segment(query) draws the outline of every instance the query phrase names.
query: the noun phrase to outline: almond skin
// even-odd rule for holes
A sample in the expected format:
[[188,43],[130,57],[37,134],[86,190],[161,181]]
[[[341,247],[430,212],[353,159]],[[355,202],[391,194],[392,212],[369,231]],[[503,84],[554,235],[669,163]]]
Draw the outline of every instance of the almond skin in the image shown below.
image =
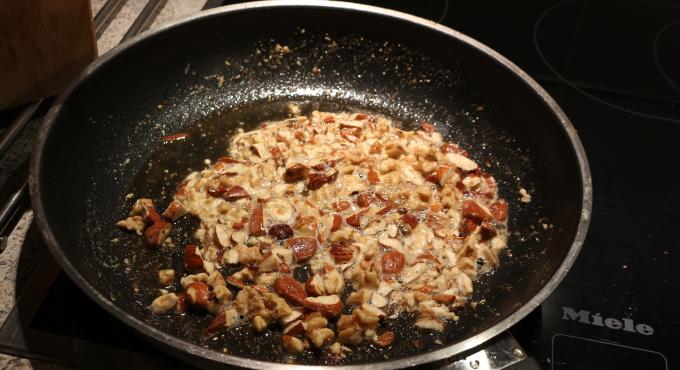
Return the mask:
[[437,302],[445,304],[449,304],[455,301],[456,299],[457,298],[453,295],[449,294],[436,294],[432,296],[432,299],[436,301]]
[[268,232],[269,236],[270,236],[278,240],[283,240],[291,238],[294,234],[293,229],[289,225],[285,224],[277,224],[270,227]]
[[378,174],[374,169],[369,169],[368,173],[367,174],[367,179],[369,183],[373,185],[381,182]]
[[367,213],[368,209],[364,209],[346,218],[346,223],[354,227],[360,227],[361,225],[361,221],[364,215]]
[[313,166],[312,167],[313,170],[318,171],[324,171],[327,169],[335,167],[336,163],[335,160],[329,160],[327,161],[321,162]]
[[226,187],[221,185],[216,188],[211,188],[207,189],[208,194],[214,197],[220,197],[228,201],[234,201],[240,199],[250,197],[246,190],[239,186],[232,186]]
[[352,260],[353,256],[353,252],[352,249],[344,245],[338,243],[334,243],[331,247],[329,251],[335,262],[339,264],[346,263]]
[[493,203],[490,207],[490,211],[494,218],[498,221],[504,221],[507,219],[508,211],[508,206],[506,202],[502,200]]
[[320,188],[326,184],[333,183],[337,179],[339,171],[335,170],[330,174],[318,173],[314,173],[310,174],[309,179],[307,186],[308,190],[316,190]]
[[325,294],[325,290],[323,278],[318,274],[313,274],[309,279],[305,285],[305,289],[308,294],[312,296],[320,296]]
[[404,266],[405,262],[405,258],[403,254],[395,250],[391,250],[383,254],[381,261],[382,272],[388,274],[397,274],[401,272]]
[[384,332],[374,340],[375,344],[381,347],[387,347],[391,345],[395,338],[395,336],[394,332],[387,330]]
[[218,333],[218,332],[226,327],[226,317],[224,311],[220,311],[214,318],[207,326],[203,333],[205,337],[210,337]]
[[418,219],[415,215],[408,213],[401,216],[401,220],[406,224],[410,226],[413,230],[417,225],[418,223]]
[[317,243],[316,239],[308,237],[299,237],[297,238],[288,239],[284,242],[288,247],[292,249],[295,260],[299,262],[311,258],[315,254],[317,247]]
[[473,220],[476,224],[480,224],[484,221],[489,221],[493,217],[488,213],[476,202],[472,200],[466,200],[463,202],[462,213],[463,217]]
[[476,230],[477,226],[477,224],[472,220],[467,218],[463,218],[465,219],[462,219],[458,229],[459,229],[459,234],[462,236],[466,236],[471,234]]
[[368,193],[362,193],[357,196],[356,203],[359,207],[364,208],[369,207],[373,200],[373,198],[372,194]]
[[203,259],[196,253],[197,247],[196,245],[187,244],[184,249],[184,261],[183,259],[185,269],[190,273],[194,274],[204,272]]
[[331,229],[331,232],[334,232],[340,229],[342,225],[342,222],[343,220],[341,216],[336,214],[336,215],[333,216],[333,221]]
[[342,303],[336,294],[332,296],[308,297],[304,300],[304,307],[321,313],[325,316],[333,317],[338,316],[341,312],[343,308]]
[[172,228],[172,224],[162,221],[158,221],[149,227],[144,231],[144,235],[145,239],[149,246],[157,246],[163,242],[168,236]]
[[188,285],[185,291],[186,295],[186,300],[190,307],[198,308],[203,310],[207,310],[209,303],[210,297],[210,293],[207,284],[200,282],[195,282]]
[[306,166],[302,164],[295,164],[288,168],[287,168],[284,174],[284,180],[289,183],[301,181],[305,180],[309,177],[310,169]]
[[250,219],[249,225],[249,229],[250,235],[255,236],[261,236],[266,234],[263,226],[264,222],[264,213],[263,206],[262,202],[258,202],[254,209]]
[[496,229],[493,225],[488,222],[483,222],[480,227],[480,233],[482,240],[487,240],[491,239],[497,235],[497,233]]
[[298,305],[303,306],[305,298],[308,298],[304,288],[300,282],[291,277],[287,275],[283,275],[276,279],[273,286],[275,291],[281,296]]

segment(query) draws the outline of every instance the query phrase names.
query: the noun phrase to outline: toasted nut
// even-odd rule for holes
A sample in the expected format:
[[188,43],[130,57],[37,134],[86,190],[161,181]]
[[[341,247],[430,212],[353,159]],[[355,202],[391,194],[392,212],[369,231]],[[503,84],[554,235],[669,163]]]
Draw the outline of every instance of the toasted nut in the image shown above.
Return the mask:
[[323,185],[333,183],[337,179],[339,172],[333,169],[329,174],[323,173],[313,173],[309,176],[309,180],[306,187],[310,190],[316,190],[322,187]]
[[490,221],[492,217],[491,214],[476,202],[472,200],[464,200],[462,208],[462,213],[463,217],[473,220],[475,223],[480,224],[484,221]]
[[[302,320],[295,320],[287,325],[283,330],[282,333],[286,335],[295,336],[302,335],[305,331],[305,329]],[[298,311],[294,311],[292,312],[296,312]]]
[[154,300],[151,305],[152,312],[156,314],[166,313],[173,309],[176,305],[178,301],[178,296],[174,293],[168,293],[160,296],[155,299]]
[[287,168],[284,174],[284,180],[287,182],[295,182],[304,180],[309,177],[310,170],[307,166],[298,163],[291,166]]
[[469,155],[467,151],[461,148],[457,145],[449,143],[445,143],[440,146],[440,152],[445,154],[448,153],[452,153],[459,154],[463,156],[468,157]]
[[508,211],[508,206],[506,202],[502,200],[493,203],[490,207],[490,211],[494,218],[498,221],[504,221],[507,219]]
[[342,227],[342,222],[343,220],[341,216],[336,214],[337,215],[333,215],[333,221],[331,229],[331,232],[334,232],[338,230]]
[[245,230],[236,230],[232,232],[231,236],[231,240],[235,246],[239,246],[245,244],[245,242],[247,238],[247,234]]
[[333,269],[324,274],[323,279],[326,294],[337,294],[341,293],[344,289],[344,281],[341,274],[335,269]]
[[233,298],[233,296],[230,290],[225,286],[227,285],[218,285],[213,288],[213,292],[217,301],[221,303],[225,303],[229,301]]
[[174,222],[188,213],[189,211],[183,204],[178,201],[174,200],[170,202],[170,203],[166,209],[162,214],[163,217],[170,220]]
[[473,286],[470,277],[463,273],[461,273],[457,275],[457,282],[459,289],[460,293],[464,295],[468,295],[472,293],[473,291]]
[[314,330],[321,328],[327,327],[328,323],[327,319],[322,316],[314,316],[305,320],[306,324],[306,330],[307,332],[311,332]]
[[228,247],[230,245],[231,237],[231,232],[228,227],[229,226],[218,224],[216,225],[215,226],[215,238],[216,240],[218,245],[224,248],[224,247]]
[[123,220],[117,222],[116,225],[121,228],[125,229],[129,231],[135,231],[139,235],[141,235],[145,227],[145,223],[143,217],[138,215],[136,216],[130,216]]
[[307,296],[304,288],[300,282],[291,277],[287,275],[281,275],[274,283],[274,289],[278,294],[296,304],[304,307],[304,301]]
[[252,320],[252,325],[255,330],[255,331],[260,332],[264,331],[267,327],[268,326],[268,322],[261,316],[254,316]]
[[341,264],[346,263],[352,260],[353,256],[353,252],[351,248],[339,243],[333,243],[330,248],[329,252],[333,258],[336,263]]
[[388,274],[399,274],[402,270],[404,266],[405,262],[405,258],[403,254],[395,250],[391,250],[383,254],[381,261],[382,272]]
[[294,233],[293,229],[289,225],[285,224],[277,224],[270,227],[268,232],[269,236],[270,236],[278,240],[284,240],[293,237]]
[[359,207],[364,208],[369,207],[373,200],[373,195],[369,193],[365,192],[363,193],[362,193],[357,196],[356,203]]
[[223,276],[219,271],[216,270],[209,274],[207,281],[207,284],[212,288],[214,289],[218,286],[226,286],[226,282]]
[[413,229],[417,226],[418,222],[418,218],[414,215],[409,213],[407,213],[403,215],[402,214],[401,219],[404,223],[408,225]]
[[456,296],[451,294],[436,294],[432,296],[432,299],[436,301],[437,302],[445,304],[449,304],[455,301],[456,300]]
[[460,154],[452,153],[446,153],[445,156],[446,160],[457,167],[465,171],[472,171],[477,169],[478,167],[477,163],[464,156]]
[[367,213],[368,209],[364,209],[346,218],[345,222],[349,225],[357,228],[361,226],[361,222],[365,214]]
[[205,337],[210,337],[216,334],[223,329],[226,328],[226,311],[222,311],[215,315],[214,319],[210,322],[206,328],[203,333]]
[[342,212],[350,208],[351,207],[351,203],[348,201],[346,201],[342,200],[344,201],[334,202],[333,202],[332,206],[334,210],[339,211],[337,212]]
[[210,294],[208,286],[202,282],[196,282],[188,285],[186,289],[186,295],[187,303],[192,307],[197,308],[203,310],[207,310],[210,302]]
[[263,273],[271,272],[273,271],[277,271],[281,261],[278,256],[271,253],[266,254],[258,263],[258,272]]
[[[383,296],[375,292],[371,293],[371,298],[370,303],[375,306],[379,308],[385,307],[388,303],[387,299]],[[367,302],[363,302],[361,303],[365,303]]]
[[347,303],[352,304],[359,305],[363,304],[368,303],[371,299],[372,292],[368,289],[359,289],[358,291],[352,292],[347,300]]
[[284,316],[279,319],[279,323],[284,326],[289,324],[301,318],[302,317],[302,313],[301,311],[297,309],[293,309],[289,315]]
[[266,234],[264,227],[264,210],[262,202],[258,202],[253,211],[250,220],[249,227],[249,231],[250,235],[255,236],[261,236]]
[[444,328],[443,323],[439,320],[435,318],[429,317],[424,317],[420,316],[415,322],[415,326],[423,329],[434,330],[434,331],[443,332]]
[[197,253],[197,246],[189,244],[184,247],[184,258],[183,260],[185,269],[189,272],[193,274],[197,273],[204,272],[204,266],[202,257]]
[[378,241],[380,245],[388,247],[394,249],[399,250],[403,247],[400,241],[396,239],[392,238],[385,237],[381,237]]
[[474,220],[467,218],[463,218],[465,219],[462,219],[460,224],[458,228],[459,234],[462,236],[466,236],[471,234],[476,230],[477,226],[477,225]]
[[342,303],[337,295],[328,295],[330,296],[308,297],[304,299],[304,307],[316,311],[318,311],[325,315],[330,316],[338,316],[342,310],[343,306]]
[[322,296],[326,294],[325,283],[324,285],[324,280],[320,274],[313,274],[309,279],[305,285],[305,289],[308,294],[314,296]]
[[282,335],[281,338],[283,347],[288,353],[293,354],[300,354],[304,352],[305,348],[303,342],[299,339],[289,335]]
[[324,171],[331,168],[335,167],[337,161],[333,160],[329,160],[327,161],[323,161],[313,166],[312,167],[313,170],[318,171]]
[[158,282],[159,284],[164,286],[170,284],[175,278],[175,270],[173,269],[162,269],[164,270],[159,270],[158,275]]
[[316,348],[321,348],[325,345],[330,343],[334,340],[335,336],[334,332],[330,329],[326,328],[321,328],[315,330],[308,334],[309,338]]
[[162,221],[158,221],[144,231],[144,236],[147,243],[151,246],[157,246],[161,244],[169,235],[172,229],[172,224]]
[[387,347],[391,345],[395,338],[395,336],[394,332],[387,330],[384,332],[373,341],[375,344],[381,347]]
[[292,238],[285,241],[285,243],[293,252],[293,256],[297,262],[302,261],[311,258],[315,254],[317,247],[317,243],[316,239],[311,238],[307,237],[299,237],[297,238]]
[[244,281],[237,278],[232,275],[227,277],[226,282],[230,285],[231,285],[240,289],[243,289],[246,285]]
[[190,275],[181,278],[180,281],[181,286],[185,289],[192,283],[197,282],[207,282],[208,278],[208,274],[204,273],[198,273],[200,274]]
[[297,231],[299,235],[314,238],[316,238],[318,229],[318,223],[316,218],[311,216],[305,216],[303,217],[298,217],[293,227]]
[[367,175],[367,179],[369,183],[373,185],[379,183],[380,183],[380,178],[378,174],[375,170],[371,168],[368,172]]
[[488,222],[483,222],[481,225],[480,231],[480,235],[483,241],[489,240],[496,236],[497,232],[494,226]]
[[268,201],[264,206],[264,210],[265,218],[271,219],[273,224],[280,223],[287,223],[292,220],[295,213],[295,210],[291,204],[286,199],[280,198],[276,198]]

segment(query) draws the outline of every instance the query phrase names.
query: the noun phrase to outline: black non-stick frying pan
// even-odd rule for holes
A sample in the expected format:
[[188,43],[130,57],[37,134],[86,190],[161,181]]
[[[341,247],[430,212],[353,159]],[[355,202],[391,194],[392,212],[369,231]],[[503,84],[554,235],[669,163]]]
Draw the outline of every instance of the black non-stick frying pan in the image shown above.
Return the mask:
[[[49,113],[37,141],[32,162],[30,185],[36,220],[53,254],[72,279],[92,298],[112,314],[180,359],[206,366],[222,363],[263,369],[288,361],[275,331],[259,336],[244,326],[207,341],[200,334],[211,317],[153,315],[147,307],[158,293],[155,281],[156,270],[173,266],[181,272],[181,244],[190,241],[193,224],[187,217],[172,233],[177,247],[151,250],[141,244],[140,238],[117,230],[114,223],[125,215],[133,200],[125,195],[153,197],[158,204],[166,204],[179,180],[191,171],[202,168],[204,159],[223,155],[229,135],[237,127],[287,116],[286,103],[296,101],[306,113],[314,109],[363,111],[387,115],[408,128],[421,121],[432,122],[448,139],[461,144],[499,180],[500,196],[510,201],[510,241],[499,268],[478,281],[473,299],[485,303],[461,310],[459,319],[440,334],[415,330],[410,316],[386,323],[398,336],[391,348],[382,351],[368,344],[357,347],[342,364],[389,368],[427,363],[460,354],[498,335],[537,307],[559,283],[575,259],[588,227],[592,196],[590,174],[585,155],[573,126],[557,105],[539,85],[508,60],[475,40],[429,21],[390,10],[346,3],[293,1],[251,3],[215,9],[132,39],[95,61],[59,99]],[[189,139],[165,144],[160,137],[177,132],[191,132]],[[324,365],[319,357],[311,354],[298,359],[298,363]],[[531,204],[519,203],[518,189],[526,188],[532,196]],[[277,43],[293,50],[287,56],[274,52]]]

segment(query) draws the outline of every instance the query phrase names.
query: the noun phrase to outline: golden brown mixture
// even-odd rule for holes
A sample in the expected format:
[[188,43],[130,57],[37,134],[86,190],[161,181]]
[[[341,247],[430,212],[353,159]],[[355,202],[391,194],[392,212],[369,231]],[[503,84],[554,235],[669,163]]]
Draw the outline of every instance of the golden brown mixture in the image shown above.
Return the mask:
[[[461,147],[444,141],[431,124],[423,123],[419,131],[400,130],[384,117],[362,114],[313,112],[310,117],[300,116],[278,122],[268,122],[252,132],[240,132],[233,137],[228,154],[202,171],[192,173],[183,181],[168,208],[159,216],[148,198],[137,201],[129,218],[120,222],[118,226],[144,234],[149,245],[160,245],[170,232],[171,222],[188,213],[200,219],[201,225],[195,234],[198,244],[184,246],[185,275],[181,276],[182,293],[164,293],[150,305],[154,313],[191,310],[210,312],[215,317],[205,333],[212,336],[245,320],[258,332],[277,324],[283,330],[282,348],[295,355],[310,348],[323,349],[343,358],[349,347],[367,340],[384,347],[391,345],[396,334],[382,328],[381,323],[405,311],[417,313],[415,327],[442,332],[447,320],[458,320],[455,312],[472,292],[480,258],[490,267],[498,266],[498,254],[506,245],[507,204],[498,198],[495,178],[481,171]],[[169,285],[175,278],[175,270],[160,270],[157,275],[160,285]],[[293,271],[308,264],[311,272],[307,281],[296,281]],[[226,278],[221,272],[228,266],[242,268]],[[329,319],[338,323],[335,332],[328,327]]]

